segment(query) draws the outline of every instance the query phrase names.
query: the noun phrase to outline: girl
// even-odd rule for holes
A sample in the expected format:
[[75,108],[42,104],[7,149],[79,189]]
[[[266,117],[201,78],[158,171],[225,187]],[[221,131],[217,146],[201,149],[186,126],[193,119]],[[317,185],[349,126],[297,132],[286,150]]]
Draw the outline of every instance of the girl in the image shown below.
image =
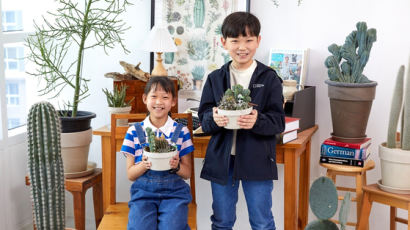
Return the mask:
[[[168,115],[171,109],[176,103],[176,94],[173,82],[166,77],[152,77],[146,85],[144,93],[142,98],[147,107],[149,114],[142,123],[137,123],[129,128],[125,137],[121,151],[127,158],[127,173],[129,180],[134,181],[131,187],[131,199],[128,204],[130,209],[127,229],[149,230],[156,229],[167,229],[184,230],[189,229],[187,222],[188,205],[191,200],[190,189],[188,185],[183,179],[187,179],[190,177],[191,167],[190,153],[194,150],[189,131],[185,126],[178,127],[178,123],[171,119]],[[169,171],[158,171],[150,170],[151,165],[146,156],[142,156],[142,148],[146,146],[148,142],[145,131],[146,127],[151,127],[158,137],[164,136],[170,143],[171,139],[176,142],[179,153],[171,159],[169,163],[171,168]],[[176,137],[172,137],[174,133],[180,133]]]

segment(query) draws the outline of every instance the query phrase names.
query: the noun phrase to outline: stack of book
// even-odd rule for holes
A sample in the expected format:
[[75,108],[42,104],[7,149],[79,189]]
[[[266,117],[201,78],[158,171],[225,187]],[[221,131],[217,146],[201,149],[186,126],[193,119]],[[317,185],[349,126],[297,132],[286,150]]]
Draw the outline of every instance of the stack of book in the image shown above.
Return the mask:
[[286,115],[285,120],[285,129],[282,133],[277,136],[278,144],[284,144],[293,140],[297,139],[297,132],[299,128],[299,122],[300,118],[288,117]]
[[359,143],[349,143],[336,141],[331,138],[327,138],[321,146],[321,150],[320,163],[326,163],[355,166],[363,167],[366,160],[369,157],[370,151],[371,138],[367,138]]

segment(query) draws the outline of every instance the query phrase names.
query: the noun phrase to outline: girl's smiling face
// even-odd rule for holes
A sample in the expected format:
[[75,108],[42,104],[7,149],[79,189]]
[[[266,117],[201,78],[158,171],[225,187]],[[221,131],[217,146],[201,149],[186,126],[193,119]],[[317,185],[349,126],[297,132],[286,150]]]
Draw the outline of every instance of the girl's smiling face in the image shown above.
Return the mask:
[[171,92],[167,92],[158,84],[152,85],[151,89],[147,95],[143,93],[143,101],[146,105],[148,110],[150,114],[150,119],[153,125],[160,127],[165,124],[168,118],[168,114],[172,107],[176,105],[176,101],[173,97]]

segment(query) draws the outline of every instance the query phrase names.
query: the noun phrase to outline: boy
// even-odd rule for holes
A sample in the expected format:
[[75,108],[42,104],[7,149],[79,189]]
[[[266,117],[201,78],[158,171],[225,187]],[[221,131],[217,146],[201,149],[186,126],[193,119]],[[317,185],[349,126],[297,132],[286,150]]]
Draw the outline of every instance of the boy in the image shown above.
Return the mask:
[[[222,26],[222,45],[229,53],[233,60],[209,75],[203,89],[199,110],[199,116],[203,131],[212,135],[208,145],[205,160],[200,177],[211,181],[213,199],[212,229],[232,229],[236,219],[236,205],[238,198],[239,181],[241,181],[248,209],[250,224],[253,229],[275,229],[275,224],[271,210],[272,206],[272,200],[273,180],[277,180],[277,172],[275,146],[276,142],[275,135],[282,132],[285,124],[283,107],[282,82],[274,70],[259,62],[255,61],[253,57],[260,42],[260,22],[253,14],[242,12],[235,12],[226,17]],[[222,128],[227,124],[228,119],[224,116],[218,114],[217,105],[226,90],[237,83],[251,90],[252,103],[257,104],[250,114],[241,116],[238,120],[241,130],[230,130]]]

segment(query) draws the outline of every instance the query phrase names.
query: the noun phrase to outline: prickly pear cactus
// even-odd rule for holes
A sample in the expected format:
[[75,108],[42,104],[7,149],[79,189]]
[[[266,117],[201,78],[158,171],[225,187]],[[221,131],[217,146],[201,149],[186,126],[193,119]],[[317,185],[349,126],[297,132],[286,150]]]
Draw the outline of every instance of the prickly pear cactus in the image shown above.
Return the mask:
[[[328,69],[328,73],[329,79],[333,81],[353,83],[367,83],[371,81],[363,74],[363,70],[367,63],[373,43],[376,41],[376,29],[371,29],[367,30],[367,26],[365,22],[358,22],[356,25],[357,30],[350,33],[347,37],[343,46],[339,46],[335,44],[330,45],[328,49],[331,54],[325,61],[325,65]],[[340,64],[343,57],[344,61]]]
[[204,24],[205,12],[205,5],[204,0],[195,0],[193,11],[194,23],[196,28],[202,28],[203,24]]
[[225,110],[240,110],[249,108],[250,106],[249,104],[251,100],[250,94],[250,90],[248,89],[244,89],[243,86],[238,84],[238,85],[233,86],[232,89],[227,89],[219,104],[218,108]]
[[65,228],[65,199],[64,176],[63,165],[61,155],[60,133],[61,131],[60,120],[57,113],[51,104],[47,102],[41,102],[32,106],[28,115],[28,161],[29,177],[31,185],[31,195],[34,208],[33,212],[37,229],[55,229],[57,230]]

